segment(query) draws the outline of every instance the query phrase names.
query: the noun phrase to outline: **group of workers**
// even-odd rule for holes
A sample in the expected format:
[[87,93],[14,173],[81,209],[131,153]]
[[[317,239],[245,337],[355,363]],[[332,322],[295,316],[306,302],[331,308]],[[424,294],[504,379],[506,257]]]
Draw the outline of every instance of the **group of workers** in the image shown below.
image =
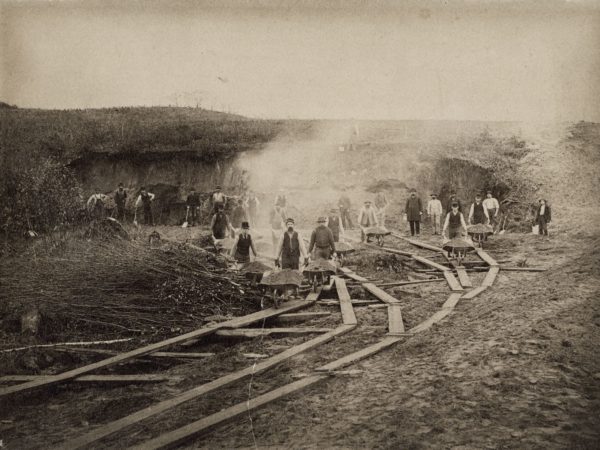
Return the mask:
[[[154,221],[152,209],[152,203],[155,198],[155,194],[148,192],[146,188],[142,186],[138,195],[135,201],[135,212],[134,221],[137,221],[137,210],[141,205],[143,213],[144,224],[150,225],[154,225]],[[107,206],[110,196],[102,193],[95,193],[90,196],[86,203],[87,210],[94,219],[101,219],[107,216]],[[115,205],[114,212],[118,221],[125,222],[126,203],[128,198],[128,194],[124,187],[123,183],[119,183],[117,188],[113,195]]]

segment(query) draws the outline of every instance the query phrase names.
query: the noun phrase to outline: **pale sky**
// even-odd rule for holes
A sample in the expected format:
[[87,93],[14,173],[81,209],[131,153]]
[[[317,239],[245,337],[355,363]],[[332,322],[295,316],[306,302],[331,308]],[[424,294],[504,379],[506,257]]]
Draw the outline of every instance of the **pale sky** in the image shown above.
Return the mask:
[[368,2],[262,1],[267,7],[246,8],[252,2],[163,2],[122,1],[0,2],[0,100],[23,107],[50,108],[86,108],[146,105],[199,105],[255,117],[274,118],[448,119],[459,120],[589,120],[600,122],[600,4],[591,1],[551,2],[436,1],[412,2]]

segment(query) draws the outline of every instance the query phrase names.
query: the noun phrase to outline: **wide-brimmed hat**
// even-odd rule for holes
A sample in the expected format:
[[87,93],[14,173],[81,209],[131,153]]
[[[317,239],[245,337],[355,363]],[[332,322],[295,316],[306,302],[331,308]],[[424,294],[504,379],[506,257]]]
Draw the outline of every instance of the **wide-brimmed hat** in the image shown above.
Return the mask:
[[437,197],[437,194],[433,193],[431,193],[430,196],[435,197]]
[[220,190],[221,188],[220,184],[219,186],[218,184],[215,188],[215,190]]
[[326,218],[322,216],[320,216],[319,218],[318,216],[317,222],[320,223],[324,223],[326,222]]
[[455,202],[454,201],[451,205],[451,207],[457,207],[458,209],[459,205],[459,204]]
[[416,189],[412,188],[410,189],[410,193],[416,193]]
[[293,218],[287,218],[285,222],[286,226],[288,223],[295,224],[295,222]]
[[250,228],[249,223],[250,222],[245,221],[243,223],[242,221],[241,228],[244,229],[248,229]]
[[364,204],[370,204],[373,203],[369,200],[366,200],[365,199]]

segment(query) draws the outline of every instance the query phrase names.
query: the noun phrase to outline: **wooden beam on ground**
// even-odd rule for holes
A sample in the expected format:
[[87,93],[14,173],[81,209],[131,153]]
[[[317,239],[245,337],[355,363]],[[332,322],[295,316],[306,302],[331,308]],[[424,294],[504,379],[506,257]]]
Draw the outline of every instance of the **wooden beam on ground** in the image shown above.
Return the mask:
[[298,335],[320,333],[325,333],[333,330],[330,328],[314,328],[307,327],[303,328],[251,328],[224,330],[217,331],[216,335],[226,337],[242,337],[251,338],[276,334],[289,334]]
[[357,321],[350,296],[346,286],[345,280],[339,277],[334,277],[334,281],[336,290],[338,295],[340,308],[342,316],[343,323],[346,325],[356,325]]
[[376,286],[372,283],[365,283],[361,286],[366,290],[378,298],[382,301],[387,304],[393,304],[400,302],[395,298],[386,292],[382,289]]
[[370,281],[368,279],[358,275],[349,269],[344,267],[341,267],[337,269],[345,276],[359,282],[366,282]]
[[451,270],[447,267],[430,260],[419,256],[415,255],[414,254],[413,259],[425,265],[441,271],[448,271]]
[[326,317],[331,315],[331,312],[327,312],[315,312],[293,313],[283,314],[277,317],[277,322],[288,323],[292,322],[305,321],[317,318],[321,318]]
[[509,267],[501,266],[501,270],[504,271],[513,271],[517,272],[521,271],[526,272],[543,272],[547,270],[546,268],[538,267]]
[[288,384],[251,399],[227,408],[186,425],[130,448],[133,450],[153,450],[162,448],[168,446],[172,446],[215,426],[229,421],[241,415],[246,414],[267,404],[273,401],[303,389],[318,382],[329,378],[329,375],[314,375]]
[[[352,306],[367,306],[373,304],[379,304],[379,301],[375,300],[352,299],[351,302]],[[327,300],[321,300],[317,302],[317,305],[326,306],[337,306],[341,303],[337,300],[329,299]]]
[[457,274],[460,284],[464,287],[469,287],[467,288],[473,287],[472,281],[471,280],[467,273],[467,272],[463,266],[457,266],[456,269]]
[[480,258],[486,262],[489,266],[498,266],[498,264],[494,258],[493,258],[483,250],[477,247],[476,252]]
[[[215,356],[215,353],[180,352],[155,352],[143,356],[143,358],[159,357],[168,358],[203,358]],[[64,352],[70,352],[83,353],[107,355],[115,355],[119,353],[113,350],[70,347],[58,347],[53,350]]]
[[452,291],[463,291],[462,287],[458,281],[454,276],[452,272],[448,270],[449,271],[444,271],[443,274],[449,286]]
[[498,266],[492,266],[486,275],[482,283],[482,286],[491,287],[493,284],[500,269]]
[[71,380],[77,377],[99,369],[105,368],[131,359],[136,358],[197,337],[210,335],[223,328],[233,328],[246,326],[259,321],[310,306],[314,301],[299,300],[285,304],[279,309],[271,308],[264,310],[207,327],[202,328],[162,341],[116,355],[100,361],[39,380],[35,380],[0,389],[0,397],[30,390],[35,388],[44,387]]
[[430,279],[422,280],[408,281],[398,282],[380,283],[374,284],[378,287],[388,287],[401,286],[418,284],[434,282],[445,281],[447,281],[443,278],[434,278]]
[[443,249],[423,242],[407,238],[396,233],[392,233],[392,236],[410,243],[411,244],[415,246],[434,251],[439,252],[443,252]]
[[[180,376],[168,376],[157,374],[138,374],[136,375],[85,375],[72,379],[76,382],[90,382],[129,383],[152,383],[168,381],[182,381],[184,378]],[[9,375],[7,376],[0,377],[0,383],[11,382],[20,382],[40,380],[45,378],[48,376],[40,375]]]
[[442,308],[427,319],[409,330],[409,333],[416,333],[424,331],[430,328],[434,324],[440,321],[448,315],[449,315],[454,308]]
[[378,342],[363,349],[343,357],[337,360],[315,369],[318,372],[325,372],[334,371],[342,368],[366,358],[391,346],[404,339],[404,337],[399,337],[389,336]]
[[388,333],[391,335],[403,333],[405,332],[405,330],[401,313],[401,308],[400,304],[388,304]]
[[89,447],[92,443],[132,425],[139,423],[143,420],[168,410],[190,400],[198,398],[207,393],[257,373],[262,372],[296,355],[328,342],[338,336],[352,331],[356,325],[343,325],[327,333],[293,347],[244,369],[219,378],[181,393],[171,398],[149,406],[134,413],[94,429],[85,434],[61,444],[60,449],[76,449],[84,447]]
[[446,301],[442,306],[442,308],[454,308],[458,302],[462,297],[463,294],[459,293],[452,293]]
[[481,286],[479,287],[474,289],[468,292],[461,297],[463,299],[470,299],[474,298],[480,294],[487,289],[487,286]]

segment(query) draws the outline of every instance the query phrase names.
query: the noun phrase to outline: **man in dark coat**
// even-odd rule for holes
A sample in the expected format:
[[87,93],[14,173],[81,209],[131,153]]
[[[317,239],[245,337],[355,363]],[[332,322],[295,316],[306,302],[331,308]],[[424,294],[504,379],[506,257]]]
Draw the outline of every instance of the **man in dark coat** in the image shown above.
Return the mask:
[[199,221],[201,200],[200,199],[200,195],[194,190],[196,189],[192,187],[188,196],[186,204],[189,217],[189,221],[192,227]]
[[351,217],[350,218],[351,201],[344,191],[339,200],[338,205],[340,210],[340,214],[342,221],[343,227],[346,229],[352,229],[353,225]]
[[481,194],[477,194],[475,198],[475,202],[471,206],[468,218],[469,225],[483,224],[488,225],[490,220],[487,210],[484,206],[482,200]]
[[412,188],[410,196],[407,200],[405,207],[405,213],[408,221],[410,225],[411,236],[420,236],[420,226],[421,216],[423,211],[422,202],[420,198],[416,194],[416,190]]
[[547,224],[551,222],[551,211],[550,207],[545,199],[540,199],[538,208],[537,208],[535,220],[539,227],[539,234],[542,235],[548,236]]
[[325,217],[318,217],[318,226],[312,231],[308,252],[310,255],[314,251],[314,259],[329,259],[335,252],[335,245],[333,233],[326,225],[326,221]]

